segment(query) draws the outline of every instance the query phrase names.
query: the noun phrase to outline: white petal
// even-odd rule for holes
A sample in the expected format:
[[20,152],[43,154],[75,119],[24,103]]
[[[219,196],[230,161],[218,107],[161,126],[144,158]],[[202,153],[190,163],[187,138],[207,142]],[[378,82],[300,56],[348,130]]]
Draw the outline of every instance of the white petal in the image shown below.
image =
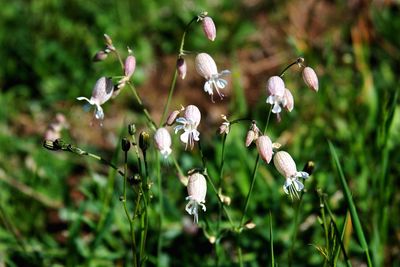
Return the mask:
[[84,100],[88,102],[92,105],[94,105],[94,103],[92,101],[85,97],[77,97],[77,100],[81,100],[80,101]]
[[103,110],[100,105],[96,105],[95,116],[96,119],[100,119],[100,120],[104,119],[104,114]]
[[301,191],[304,187],[304,186],[301,182],[296,179],[296,180],[293,181],[294,186],[297,191]]
[[219,75],[220,77],[228,75],[231,73],[229,70],[224,70],[220,72]]
[[272,110],[272,113],[276,113],[274,114],[279,113],[281,112],[281,108],[278,103],[275,103]]
[[267,98],[266,103],[267,103],[272,105],[275,101],[275,97],[272,95],[271,95]]
[[192,131],[193,138],[195,141],[199,141],[199,135],[200,135],[199,131],[195,130]]
[[217,79],[216,83],[217,87],[222,89],[226,87],[227,83],[227,81],[223,79]]
[[297,172],[296,175],[296,177],[301,177],[299,178],[307,179],[309,176],[310,175],[306,172],[300,171],[302,172]]
[[211,84],[212,84],[211,81],[207,81],[204,85],[204,91],[211,95],[213,94],[213,92]]
[[180,139],[183,143],[187,144],[185,143],[188,143],[189,136],[189,132],[187,131],[186,131],[182,133],[180,137]]

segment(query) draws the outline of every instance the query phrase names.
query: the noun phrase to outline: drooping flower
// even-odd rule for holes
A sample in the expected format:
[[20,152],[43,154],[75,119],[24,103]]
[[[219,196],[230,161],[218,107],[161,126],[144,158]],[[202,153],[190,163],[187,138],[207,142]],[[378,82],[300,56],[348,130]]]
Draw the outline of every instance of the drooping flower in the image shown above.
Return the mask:
[[183,57],[179,57],[181,58],[178,58],[177,63],[177,68],[178,74],[181,79],[185,79],[185,78],[187,71],[187,67],[185,59]]
[[201,118],[201,114],[198,108],[194,105],[190,105],[185,108],[185,110],[184,117],[179,117],[176,121],[176,122],[182,125],[177,125],[175,128],[175,133],[176,133],[181,130],[184,130],[180,137],[181,141],[186,144],[185,150],[189,145],[190,149],[193,149],[194,143],[195,141],[199,141],[199,136],[200,134],[197,128],[200,122]]
[[89,99],[85,97],[78,97],[77,100],[85,100],[91,105],[95,106],[95,118],[98,119],[102,120],[104,117],[104,113],[102,108],[101,105],[108,101],[111,97],[113,93],[114,86],[112,82],[111,78],[101,77],[101,78],[97,80],[95,85],[93,88],[92,95],[90,99]]
[[175,121],[177,117],[180,113],[181,112],[185,110],[186,109],[182,106],[181,105],[181,109],[172,111],[169,115],[166,121],[166,125],[171,126]]
[[214,88],[222,100],[224,95],[218,89],[224,89],[227,84],[227,80],[220,78],[229,74],[230,74],[230,70],[225,70],[219,73],[218,72],[216,64],[212,57],[206,53],[201,53],[196,56],[195,63],[196,71],[203,77],[207,80],[204,85],[204,91],[208,93],[211,97],[212,102],[214,102],[213,98],[213,94]]
[[293,96],[290,91],[289,89],[285,88],[285,92],[284,96],[285,100],[285,105],[283,107],[287,109],[290,113],[293,110],[294,106],[294,100]]
[[167,129],[165,128],[160,128],[155,132],[154,137],[155,143],[157,148],[164,157],[165,158],[167,158],[171,153],[172,152],[171,148],[172,140],[171,142],[171,137]]
[[314,70],[310,67],[305,67],[302,72],[302,76],[304,81],[309,88],[314,91],[317,92],[319,88],[319,85],[318,78]]
[[277,114],[281,112],[281,105],[283,108],[286,104],[285,93],[285,85],[283,79],[278,76],[273,76],[268,79],[266,88],[267,90],[267,94],[269,95],[266,101],[269,104],[273,105],[272,112],[273,113]]
[[[129,55],[126,59],[124,63],[124,75],[119,81],[117,87],[118,89],[123,88],[126,84],[131,78],[135,70],[136,66],[136,59],[133,55]],[[131,50],[128,51],[131,53]]]
[[257,148],[260,156],[262,160],[268,164],[269,164],[272,158],[273,152],[272,142],[270,138],[268,136],[264,135],[259,137],[258,138],[256,141]]
[[204,205],[205,201],[205,198],[207,190],[207,185],[205,177],[202,174],[198,173],[199,172],[189,175],[187,189],[188,193],[188,197],[185,199],[190,201],[186,205],[185,209],[190,215],[194,215],[194,223],[198,224],[198,214],[199,206],[201,207],[203,211],[206,211],[206,206]]
[[299,192],[303,191],[304,186],[299,178],[305,179],[309,177],[309,173],[302,171],[298,171],[295,163],[293,159],[290,154],[284,151],[278,151],[274,156],[273,161],[275,166],[279,173],[283,175],[286,179],[283,188],[284,192],[292,198],[294,197],[299,198]]
[[214,22],[212,18],[208,16],[202,18],[202,27],[204,32],[206,36],[209,40],[214,41],[216,37],[216,28]]

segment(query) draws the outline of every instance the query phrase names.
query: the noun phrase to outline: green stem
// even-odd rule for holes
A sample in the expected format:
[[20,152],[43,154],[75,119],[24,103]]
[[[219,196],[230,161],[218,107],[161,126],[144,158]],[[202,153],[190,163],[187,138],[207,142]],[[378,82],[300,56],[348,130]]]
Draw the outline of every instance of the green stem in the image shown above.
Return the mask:
[[299,64],[301,64],[304,60],[304,59],[300,57],[296,59],[297,60],[293,62],[286,67],[279,75],[279,77],[283,77],[283,76],[288,69],[294,65]]
[[162,246],[163,240],[162,236],[163,220],[164,212],[163,208],[164,204],[163,203],[163,197],[162,184],[160,166],[159,155],[157,152],[156,157],[156,168],[158,185],[159,197],[159,231],[157,247],[157,265],[161,267],[161,260]]
[[[162,124],[166,117],[169,107],[172,97],[174,90],[176,86],[176,82],[178,74],[177,70],[175,69],[174,75],[170,87],[167,101],[164,107],[164,109],[159,125],[160,128]],[[185,38],[187,33],[190,27],[190,25],[198,19],[198,16],[196,16],[187,24],[181,39],[181,43],[180,44],[178,58],[180,58],[183,54],[184,56],[184,51],[183,46],[184,48]]]
[[272,219],[272,215],[270,210],[269,215],[269,226],[270,230],[269,228],[270,236],[270,246],[271,262],[271,267],[275,267],[274,249],[273,246],[273,236]]
[[148,111],[145,106],[144,106],[142,101],[139,95],[138,94],[136,89],[133,84],[129,81],[127,83],[135,97],[146,118],[150,124],[150,125],[153,130],[157,129],[157,125],[156,124],[151,117],[150,113]]

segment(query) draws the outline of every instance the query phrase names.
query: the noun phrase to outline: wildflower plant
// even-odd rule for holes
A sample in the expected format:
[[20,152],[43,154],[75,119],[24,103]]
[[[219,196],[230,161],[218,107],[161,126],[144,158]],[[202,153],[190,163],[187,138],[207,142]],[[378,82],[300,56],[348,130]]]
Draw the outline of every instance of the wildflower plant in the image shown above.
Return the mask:
[[[257,226],[254,222],[247,220],[247,212],[252,196],[260,160],[269,166],[272,159],[276,170],[286,179],[282,190],[293,199],[298,199],[304,188],[304,180],[310,175],[306,172],[297,170],[296,164],[288,152],[281,150],[281,145],[271,140],[269,130],[271,113],[279,115],[284,109],[291,111],[295,108],[293,94],[286,88],[283,78],[284,74],[290,67],[298,65],[302,70],[303,81],[314,91],[318,91],[318,78],[312,69],[303,65],[304,61],[301,57],[287,66],[280,75],[274,75],[267,79],[266,89],[266,119],[263,132],[258,127],[256,121],[249,118],[228,119],[227,115],[221,115],[222,122],[217,131],[222,136],[221,157],[218,168],[219,177],[215,177],[215,172],[208,172],[209,163],[203,151],[204,140],[200,136],[199,125],[204,123],[200,110],[194,103],[170,112],[170,105],[178,77],[182,79],[193,74],[186,64],[187,60],[193,59],[197,73],[206,80],[203,87],[204,91],[211,96],[211,106],[214,101],[213,96],[215,91],[223,99],[222,91],[229,83],[223,78],[231,72],[227,70],[219,72],[213,58],[205,52],[197,53],[194,59],[184,48],[185,38],[194,23],[199,22],[208,40],[214,41],[216,37],[216,29],[213,19],[204,12],[192,18],[183,33],[177,57],[175,70],[160,122],[156,123],[142,100],[131,79],[137,66],[135,57],[129,48],[125,61],[109,35],[104,35],[105,47],[96,53],[93,60],[100,62],[112,54],[121,66],[122,77],[117,75],[112,78],[102,77],[98,79],[93,89],[91,98],[78,97],[78,100],[84,100],[95,107],[95,117],[102,120],[106,119],[102,107],[112,96],[116,97],[124,87],[129,87],[147,122],[139,127],[145,129],[138,134],[135,124],[129,124],[128,129],[129,136],[122,139],[121,144],[124,160],[122,169],[105,159],[59,139],[45,141],[43,146],[52,151],[58,150],[70,152],[82,156],[86,156],[96,159],[114,169],[123,180],[121,196],[122,208],[129,224],[133,266],[141,266],[148,258],[146,244],[149,227],[150,210],[157,210],[160,233],[158,237],[157,256],[161,256],[162,251],[164,206],[161,167],[159,152],[163,158],[171,158],[176,170],[176,186],[182,186],[178,181],[187,186],[187,196],[181,196],[181,202],[185,211],[192,216],[197,227],[201,227],[215,246],[216,251],[220,251],[221,241],[227,232],[231,232],[236,236],[238,251],[241,251],[240,238],[244,229],[250,230]],[[250,185],[240,215],[232,216],[229,208],[235,203],[224,190],[224,162],[226,141],[233,127],[237,127],[244,123],[248,130],[242,146],[252,151],[255,143],[258,154],[252,169]],[[194,163],[199,158],[198,166],[194,166],[187,176],[177,159],[181,150],[173,141],[178,136]],[[210,230],[209,224],[214,219],[206,213],[199,217],[199,210],[206,211],[205,202],[209,203],[208,198],[214,198],[218,204],[216,227]],[[128,166],[128,152],[133,152],[136,164],[134,174]],[[154,191],[158,194],[158,204],[153,201]],[[149,155],[155,148],[155,159],[150,160]],[[126,192],[132,188],[131,200]],[[239,262],[243,265],[243,259],[239,255]],[[155,181],[158,190],[153,191]],[[216,207],[210,205],[209,211]],[[115,86],[112,79],[117,79]],[[176,135],[171,136],[172,130]]]

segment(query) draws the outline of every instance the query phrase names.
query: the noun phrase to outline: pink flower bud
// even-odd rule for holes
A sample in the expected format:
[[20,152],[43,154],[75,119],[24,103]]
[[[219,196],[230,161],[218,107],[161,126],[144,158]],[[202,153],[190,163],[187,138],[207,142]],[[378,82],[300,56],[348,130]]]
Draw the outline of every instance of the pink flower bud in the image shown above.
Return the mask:
[[284,176],[285,178],[294,176],[297,172],[296,165],[293,159],[290,155],[290,154],[284,151],[279,151],[274,155],[274,159],[273,161],[276,168],[278,172]]
[[206,36],[209,40],[214,41],[216,37],[216,28],[214,23],[211,17],[210,17],[207,16],[202,19],[202,24],[203,30]]
[[268,163],[271,161],[273,152],[271,139],[267,136],[263,135],[258,138],[256,142],[258,151],[260,156],[264,162]]
[[286,102],[284,106],[290,113],[293,109],[294,105],[294,100],[293,96],[289,90],[287,89],[285,89],[285,93],[284,97],[286,101],[284,102]]
[[177,69],[179,76],[181,79],[185,79],[185,78],[187,71],[187,66],[185,61],[184,58],[179,58],[177,61]]
[[266,87],[268,95],[275,96],[283,97],[285,93],[285,86],[284,82],[281,77],[277,76],[273,76],[269,78],[267,82],[267,87]]
[[201,119],[201,115],[200,110],[196,107],[198,106],[192,105],[190,105],[185,108],[184,118],[185,116],[186,120],[188,120],[192,122],[195,127],[197,127],[199,124]]
[[155,133],[154,137],[155,143],[157,148],[166,159],[170,154],[172,152],[171,147],[170,149],[172,143],[170,134],[169,133],[167,129],[163,128],[159,128]]
[[249,147],[254,140],[255,140],[255,136],[256,134],[253,130],[249,130],[247,133],[245,142],[245,146],[248,147]]
[[180,110],[173,110],[175,111],[171,112],[167,119],[166,124],[166,125],[171,126],[175,121],[180,112]]
[[191,215],[194,215],[194,222],[197,223],[198,221],[198,212],[199,206],[204,210],[202,211],[206,211],[206,210],[205,204],[204,206],[207,189],[207,183],[205,178],[202,174],[198,173],[194,173],[189,176],[188,185],[187,184],[188,197],[185,199],[189,200],[189,202],[186,206],[185,210]]
[[97,62],[105,60],[108,56],[108,55],[105,51],[101,50],[102,51],[98,51],[95,55],[92,60],[95,62]]
[[309,88],[316,92],[318,91],[319,87],[318,77],[317,76],[314,70],[310,67],[305,67],[302,72],[302,76],[304,81]]
[[126,59],[124,65],[124,75],[129,79],[133,74],[135,70],[136,64],[136,59],[133,55],[129,55]]
[[218,72],[216,64],[212,57],[206,53],[201,53],[196,56],[195,60],[195,64],[196,70],[201,76],[208,80],[209,79],[214,75],[218,75]]

